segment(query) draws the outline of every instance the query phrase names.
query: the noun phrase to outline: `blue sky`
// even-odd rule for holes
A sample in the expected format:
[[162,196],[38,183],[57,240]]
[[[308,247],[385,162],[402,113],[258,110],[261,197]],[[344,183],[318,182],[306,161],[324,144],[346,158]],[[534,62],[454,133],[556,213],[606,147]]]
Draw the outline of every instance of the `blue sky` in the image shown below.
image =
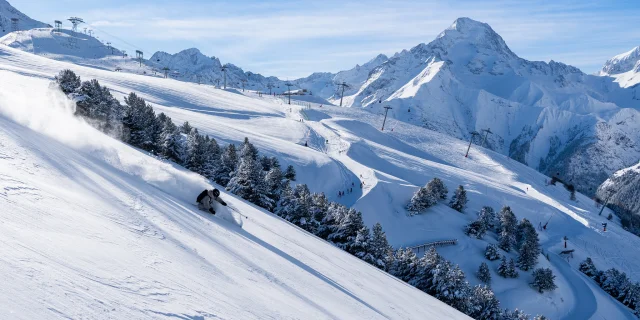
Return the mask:
[[223,63],[231,62],[249,71],[286,78],[298,78],[317,71],[339,71],[364,63],[380,53],[389,55],[432,40],[458,17],[464,16],[490,24],[516,54],[528,60],[559,61],[576,66],[588,73],[596,72],[608,58],[640,45],[640,1],[561,1],[515,1],[503,0],[481,1],[332,1],[289,1],[129,0],[9,0],[12,5],[33,18],[45,22],[76,16],[84,18],[100,38],[126,50],[142,49],[148,57],[155,51],[177,52],[190,47],[197,47],[206,55],[219,57]]

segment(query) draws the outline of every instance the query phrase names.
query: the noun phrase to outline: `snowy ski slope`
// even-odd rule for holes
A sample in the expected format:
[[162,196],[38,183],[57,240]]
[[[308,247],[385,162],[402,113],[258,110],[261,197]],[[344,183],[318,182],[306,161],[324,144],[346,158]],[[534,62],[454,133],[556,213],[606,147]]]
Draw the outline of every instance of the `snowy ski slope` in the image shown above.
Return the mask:
[[199,211],[192,205],[196,194],[208,185],[203,178],[173,165],[165,163],[103,135],[72,116],[72,107],[57,90],[49,87],[50,81],[37,75],[5,70],[7,61],[2,61],[0,73],[0,220],[0,319],[149,319],[166,318],[195,319],[466,319],[463,315],[448,306],[278,218],[225,194],[229,204],[248,216],[242,227]]
[[[22,83],[25,87],[44,87],[60,69],[71,68],[85,80],[96,78],[120,98],[134,90],[178,123],[187,120],[203,133],[212,135],[222,142],[239,142],[247,135],[263,153],[276,156],[285,164],[294,164],[299,174],[299,182],[307,183],[313,191],[325,191],[330,198],[360,209],[367,224],[381,222],[393,246],[411,246],[437,240],[458,239],[459,245],[438,249],[445,257],[460,265],[473,285],[477,283],[474,274],[483,258],[485,244],[497,241],[491,236],[479,241],[462,235],[462,226],[475,219],[475,214],[482,206],[489,205],[499,210],[502,205],[510,205],[519,219],[527,217],[535,225],[549,221],[549,230],[540,233],[541,244],[551,260],[540,257],[540,266],[552,267],[559,289],[551,293],[539,294],[527,285],[531,279],[530,273],[522,273],[518,279],[501,279],[495,272],[498,263],[489,263],[494,280],[492,285],[503,307],[523,309],[530,314],[544,314],[554,319],[579,319],[598,318],[633,319],[632,314],[577,271],[577,264],[590,255],[600,270],[615,266],[635,281],[640,280],[638,254],[640,239],[622,230],[615,221],[611,221],[606,233],[601,228],[607,213],[600,217],[591,199],[578,194],[578,201],[570,201],[568,192],[560,186],[545,186],[545,176],[502,155],[473,146],[469,159],[463,158],[466,142],[388,118],[384,133],[380,131],[382,115],[361,110],[313,105],[310,111],[296,105],[290,106],[273,97],[258,97],[253,93],[221,90],[208,86],[132,74],[118,73],[51,60],[7,47],[0,47],[0,86]],[[154,218],[152,227],[144,227],[147,216],[133,223],[137,233],[161,234],[167,237],[188,238],[204,247],[186,246],[201,252],[220,252],[219,248],[210,248],[208,240],[235,248],[237,240],[235,231],[180,204],[189,200],[205,183],[176,181],[173,174],[152,174],[147,180],[143,165],[126,166],[125,172],[140,176],[155,187],[117,192],[134,212],[141,204]],[[465,214],[461,214],[439,204],[421,216],[407,217],[404,207],[415,190],[434,176],[442,178],[452,192],[460,183],[468,190],[470,201]],[[290,248],[288,232],[280,231],[288,225],[275,218],[253,211],[247,211],[251,219],[240,234],[270,250],[272,246],[298,261],[307,261],[272,243],[277,239]],[[192,219],[209,224],[215,231],[166,233],[165,223],[173,228],[177,215],[182,219],[183,210]],[[350,259],[331,249],[331,253],[305,252],[319,261],[338,259],[332,266],[342,270],[341,262]],[[569,246],[577,251],[568,262],[557,255],[563,249],[561,238],[569,237]],[[119,167],[120,158],[81,149],[92,155],[91,161],[106,161]],[[361,285],[379,281],[367,280],[371,275],[351,273],[349,277]],[[352,187],[354,192],[337,200],[337,191]],[[154,199],[137,200],[136,194],[154,193]],[[396,308],[394,312],[419,312],[413,309],[421,307],[414,303],[411,310]],[[274,316],[266,300],[257,300],[265,303],[261,310]],[[359,298],[383,313],[378,305],[355,294]],[[393,318],[413,318],[413,314],[387,315]],[[347,308],[338,318],[349,318],[351,309]],[[226,230],[230,236],[218,236],[218,230]],[[397,301],[406,299],[389,300],[385,296],[383,305]],[[18,258],[13,262],[23,269],[24,265]],[[243,212],[250,209],[234,201]],[[301,306],[311,298],[303,295]],[[296,237],[309,237],[296,230]],[[134,290],[120,283],[122,290]],[[124,229],[132,223],[119,223]],[[179,186],[192,185],[189,191]],[[359,188],[360,180],[364,182],[364,189]],[[319,317],[328,316],[317,310]],[[283,283],[277,276],[273,282]],[[356,318],[368,317],[360,313]],[[216,266],[217,259],[209,260]],[[296,238],[295,243],[305,242]]]

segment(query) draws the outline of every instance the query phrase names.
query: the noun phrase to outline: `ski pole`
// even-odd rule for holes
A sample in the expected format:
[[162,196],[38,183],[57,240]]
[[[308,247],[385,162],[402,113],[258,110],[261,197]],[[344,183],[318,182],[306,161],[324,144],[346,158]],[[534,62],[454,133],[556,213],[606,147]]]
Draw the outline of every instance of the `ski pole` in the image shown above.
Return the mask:
[[229,208],[237,213],[246,219],[248,219],[248,216],[245,215],[241,213],[235,208],[231,206],[228,206]]

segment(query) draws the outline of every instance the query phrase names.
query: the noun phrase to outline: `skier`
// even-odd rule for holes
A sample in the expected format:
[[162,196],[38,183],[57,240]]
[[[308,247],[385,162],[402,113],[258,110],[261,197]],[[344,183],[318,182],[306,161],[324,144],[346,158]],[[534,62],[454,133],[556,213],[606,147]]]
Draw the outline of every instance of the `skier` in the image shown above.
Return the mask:
[[197,200],[199,209],[204,211],[208,211],[212,214],[216,214],[215,210],[214,210],[211,202],[216,201],[224,206],[228,206],[220,197],[220,191],[214,188],[213,190],[205,190],[198,195]]
[[307,147],[308,147],[308,144],[306,140],[304,146]]

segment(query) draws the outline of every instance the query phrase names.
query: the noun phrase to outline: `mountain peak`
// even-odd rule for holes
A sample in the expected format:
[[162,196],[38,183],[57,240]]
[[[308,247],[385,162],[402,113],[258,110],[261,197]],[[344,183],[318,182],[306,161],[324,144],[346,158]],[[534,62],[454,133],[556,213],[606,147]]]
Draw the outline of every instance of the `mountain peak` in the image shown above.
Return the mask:
[[462,33],[467,33],[473,30],[484,29],[488,29],[493,31],[489,25],[485,23],[478,21],[472,19],[467,17],[461,17],[456,19],[453,23],[447,30],[455,30]]
[[636,64],[640,63],[640,45],[624,53],[615,56],[607,61],[600,72],[600,75],[609,75],[623,73],[637,68]]
[[487,23],[480,22],[466,17],[462,17],[455,20],[451,26],[440,33],[434,42],[437,42],[438,46],[449,48],[462,43],[474,46],[480,49],[486,49],[512,56],[516,56],[508,47],[500,35],[495,32]]

